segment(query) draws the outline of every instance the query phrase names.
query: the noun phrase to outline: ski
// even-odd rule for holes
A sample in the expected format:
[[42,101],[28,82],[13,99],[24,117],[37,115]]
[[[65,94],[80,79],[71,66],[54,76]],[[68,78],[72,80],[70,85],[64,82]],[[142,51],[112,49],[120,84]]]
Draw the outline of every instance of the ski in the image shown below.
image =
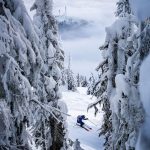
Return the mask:
[[80,124],[76,123],[76,125],[86,130],[87,131],[89,131],[93,129],[85,125],[81,127]]
[[85,124],[84,123],[84,127],[90,129],[88,130],[92,130],[92,128]]
[[80,127],[82,128],[86,130],[86,131],[90,131],[90,130],[84,127]]

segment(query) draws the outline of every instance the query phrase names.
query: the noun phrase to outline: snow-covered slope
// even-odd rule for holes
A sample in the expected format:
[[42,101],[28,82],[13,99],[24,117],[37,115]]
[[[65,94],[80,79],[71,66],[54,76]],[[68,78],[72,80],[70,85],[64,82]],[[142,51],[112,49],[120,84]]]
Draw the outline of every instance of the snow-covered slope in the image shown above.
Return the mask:
[[[63,92],[63,100],[67,103],[68,109],[69,111],[67,112],[71,115],[67,120],[68,122],[69,138],[74,141],[78,138],[81,143],[81,147],[85,149],[86,150],[103,150],[103,139],[98,137],[98,132],[97,130],[101,127],[93,125],[95,124],[99,124],[99,122],[102,122],[102,117],[103,115],[101,110],[96,117],[92,114],[94,114],[94,110],[92,108],[87,114],[87,108],[90,103],[94,101],[94,97],[92,100],[90,95],[89,97],[86,93],[87,88],[86,90],[86,88],[79,87],[76,92],[72,92],[68,91]],[[88,122],[90,121],[85,121],[85,123],[92,127],[92,130],[90,131],[89,132],[77,126],[76,125],[76,117],[82,114],[89,118],[89,120],[93,122],[94,124]]]

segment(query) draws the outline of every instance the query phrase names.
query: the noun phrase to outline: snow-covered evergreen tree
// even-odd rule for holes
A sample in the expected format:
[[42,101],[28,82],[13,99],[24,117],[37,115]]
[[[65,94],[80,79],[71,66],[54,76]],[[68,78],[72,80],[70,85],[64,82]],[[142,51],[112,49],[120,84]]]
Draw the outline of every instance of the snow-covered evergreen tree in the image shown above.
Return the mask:
[[66,86],[67,82],[66,69],[64,68],[62,72],[62,79],[61,84],[62,86]]
[[81,87],[79,86],[83,87],[87,87],[88,83],[87,78],[86,80],[86,76],[81,75],[78,73],[76,77],[77,87]]
[[86,80],[86,76],[80,75],[80,81],[81,87],[87,87],[88,83],[87,78]]
[[93,95],[94,93],[94,88],[96,81],[93,74],[91,74],[91,75],[88,82],[88,86],[86,87],[88,87],[87,92],[88,95]]
[[32,123],[32,107],[30,104],[33,95],[32,88],[33,84],[35,83],[39,73],[41,69],[42,61],[38,47],[39,47],[39,40],[34,30],[33,26],[24,6],[22,1],[18,0],[0,0],[0,22],[1,26],[0,31],[0,61],[1,61],[0,65],[1,83],[0,81],[1,93],[1,103],[0,108],[1,106],[0,112],[1,116],[0,123],[1,130],[0,139],[0,144],[2,149],[13,149],[11,150],[20,149],[29,149],[28,138],[28,134],[25,128]]
[[66,71],[67,85],[67,89],[72,91],[76,91],[76,83],[75,78],[73,72],[69,67],[68,69],[64,70]]
[[117,14],[119,17],[112,26],[106,29],[106,37],[105,44],[99,49],[103,51],[103,56],[104,60],[97,68],[98,71],[99,69],[102,73],[99,80],[96,84],[94,95],[97,97],[97,101],[89,106],[89,108],[93,106],[97,109],[96,104],[103,104],[103,111],[105,112],[104,117],[104,122],[102,126],[101,133],[105,135],[105,149],[109,150],[116,149],[114,150],[135,149],[136,144],[138,132],[140,126],[143,120],[144,115],[139,93],[138,87],[139,77],[139,65],[141,60],[140,56],[140,52],[138,50],[139,45],[137,33],[134,29],[135,25],[136,24],[132,15],[131,14],[130,6],[128,1],[120,1],[116,4],[118,5]]
[[[138,85],[139,85],[140,93],[140,97],[143,104],[144,112],[145,110],[144,117],[144,121],[142,126],[141,127],[137,143],[136,150],[141,150],[141,149],[145,150],[149,150],[150,144],[149,128],[150,124],[149,113],[149,99],[150,97],[149,92],[148,88],[149,90],[149,55],[148,57],[146,56],[150,54],[149,53],[150,41],[150,21],[149,17],[150,17],[149,9],[150,5],[150,1],[146,0],[145,0],[143,4],[143,1],[139,1],[131,0],[130,1],[132,8],[132,9],[138,20],[139,27],[137,36],[138,40],[138,45],[136,51],[130,61],[131,67],[130,71],[134,72],[135,71],[140,69],[140,73],[138,70],[138,78],[134,78],[139,80]],[[135,62],[135,60],[139,60]],[[147,57],[146,60],[145,57]],[[143,6],[144,3],[144,8]],[[140,80],[139,78],[140,75]],[[144,63],[143,61],[144,59]]]
[[127,15],[128,17],[128,14],[131,14],[131,9],[129,0],[118,0],[117,5],[117,7],[116,16],[123,17],[125,17]]
[[66,88],[65,89],[73,91],[76,91],[77,84],[75,79],[74,74],[72,70],[68,68],[66,68],[68,69],[64,68],[62,74],[62,86]]
[[[31,9],[31,10],[36,9],[36,13],[34,17],[34,21],[36,29],[36,31],[38,34],[40,38],[42,45],[40,53],[44,62],[44,64],[42,68],[42,72],[40,78],[39,83],[37,86],[38,91],[39,89],[38,96],[40,97],[40,101],[43,103],[57,107],[57,102],[60,97],[59,85],[61,81],[61,70],[63,67],[64,56],[62,55],[64,54],[60,46],[58,32],[57,24],[55,19],[52,14],[52,3],[54,3],[50,0],[36,0]],[[37,137],[36,141],[37,145],[41,145],[42,144],[43,149],[60,149],[63,145],[63,140],[64,135],[63,131],[63,127],[62,123],[58,123],[57,117],[59,120],[63,120],[62,116],[59,114],[47,114],[47,115],[42,111],[37,109],[38,113],[36,115],[38,114],[38,119],[41,113],[42,114],[41,118],[40,118],[38,123],[38,127],[35,132],[35,136]],[[52,138],[52,142],[50,145],[48,141]],[[53,115],[57,116],[56,117],[55,119]]]
[[65,141],[64,138],[65,134],[64,127],[65,116],[61,113],[64,104],[58,105],[57,103],[60,96],[59,85],[61,77],[61,70],[63,66],[63,52],[58,41],[57,26],[52,14],[51,15],[52,7],[52,2],[48,0],[46,1],[36,1],[34,7],[38,10],[36,15],[38,26],[35,22],[35,28],[23,4],[22,0],[1,0],[0,3],[0,53],[0,76],[1,80],[0,85],[0,97],[1,101],[0,106],[0,148],[3,149],[15,150],[20,149],[31,149],[29,145],[29,136],[27,131],[27,127],[32,127],[33,141],[35,140],[36,144],[44,149],[60,149],[63,145]]
[[63,79],[65,83],[65,85],[67,89],[67,90],[76,91],[76,88],[77,86],[73,71],[72,72],[71,65],[71,59],[69,54],[68,65],[68,67],[63,70],[63,78],[65,79]]
[[76,77],[77,83],[77,87],[80,87],[81,85],[80,76],[79,72]]

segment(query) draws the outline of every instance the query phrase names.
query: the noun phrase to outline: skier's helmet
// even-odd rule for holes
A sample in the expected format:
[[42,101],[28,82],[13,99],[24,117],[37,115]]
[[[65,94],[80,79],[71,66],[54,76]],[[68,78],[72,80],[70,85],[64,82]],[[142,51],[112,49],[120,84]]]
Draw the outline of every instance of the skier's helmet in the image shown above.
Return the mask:
[[85,115],[83,115],[83,118],[85,118]]

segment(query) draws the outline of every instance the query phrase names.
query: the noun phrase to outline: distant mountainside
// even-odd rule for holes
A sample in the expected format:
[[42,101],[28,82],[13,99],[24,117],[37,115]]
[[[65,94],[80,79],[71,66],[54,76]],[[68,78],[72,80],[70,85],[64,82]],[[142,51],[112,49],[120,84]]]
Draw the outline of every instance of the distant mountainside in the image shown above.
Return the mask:
[[73,38],[73,39],[77,37],[81,37],[83,38],[89,36],[90,36],[89,32],[87,32],[87,28],[88,29],[93,26],[94,23],[92,21],[88,21],[83,19],[73,17],[63,16],[56,16],[56,19],[58,23],[59,30],[61,34],[61,37],[64,39],[68,39]]
[[91,22],[89,22],[83,19],[76,18],[65,16],[56,16],[57,22],[58,20],[59,30],[62,32],[67,30],[71,30],[69,31],[73,30],[85,27],[85,26],[89,26],[89,25],[93,23]]

